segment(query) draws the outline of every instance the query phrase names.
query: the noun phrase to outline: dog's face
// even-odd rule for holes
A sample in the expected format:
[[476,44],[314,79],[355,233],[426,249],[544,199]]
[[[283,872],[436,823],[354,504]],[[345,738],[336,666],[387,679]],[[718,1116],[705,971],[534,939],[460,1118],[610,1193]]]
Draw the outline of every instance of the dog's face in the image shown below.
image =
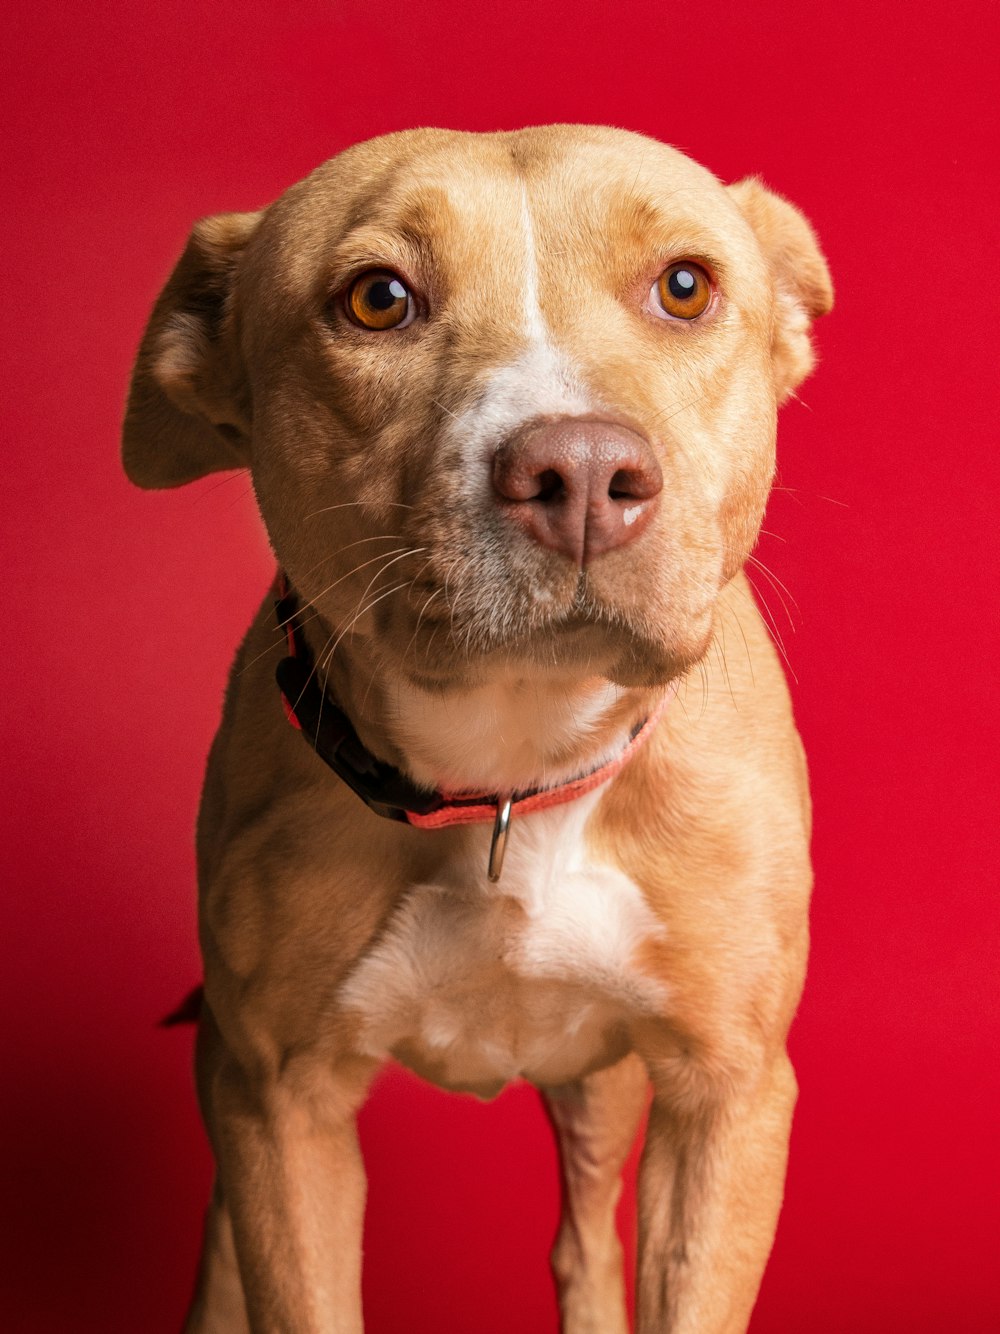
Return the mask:
[[832,304],[828,273],[808,225],[794,209],[752,180],[728,188],[677,151],[641,137],[610,129],[558,126],[490,136],[419,130],[361,144],[323,166],[260,215],[226,215],[200,223],[154,314],[138,362],[125,431],[125,467],[141,485],[174,485],[217,468],[249,465],[274,550],[304,602],[312,600],[333,632],[373,637],[384,669],[428,689],[480,683],[515,659],[541,669],[602,675],[623,685],[667,681],[696,661],[709,641],[718,591],[740,569],[756,538],[773,472],[776,406],[812,367],[808,322]]

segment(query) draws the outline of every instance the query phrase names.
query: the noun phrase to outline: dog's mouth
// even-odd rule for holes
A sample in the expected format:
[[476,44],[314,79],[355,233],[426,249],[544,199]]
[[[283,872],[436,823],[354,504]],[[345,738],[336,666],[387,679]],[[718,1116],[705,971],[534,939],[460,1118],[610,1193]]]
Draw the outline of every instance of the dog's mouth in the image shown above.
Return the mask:
[[597,597],[583,574],[568,605],[547,605],[536,600],[526,607],[512,600],[506,605],[477,604],[468,609],[460,602],[447,602],[442,589],[430,584],[410,590],[410,614],[393,616],[386,637],[398,655],[400,673],[413,684],[427,690],[438,691],[481,684],[497,669],[509,670],[512,664],[523,664],[524,668],[582,677],[603,677],[620,686],[661,686],[680,677],[702,656],[710,637],[711,613],[705,619],[704,632],[684,637],[659,635],[637,610],[611,606]]

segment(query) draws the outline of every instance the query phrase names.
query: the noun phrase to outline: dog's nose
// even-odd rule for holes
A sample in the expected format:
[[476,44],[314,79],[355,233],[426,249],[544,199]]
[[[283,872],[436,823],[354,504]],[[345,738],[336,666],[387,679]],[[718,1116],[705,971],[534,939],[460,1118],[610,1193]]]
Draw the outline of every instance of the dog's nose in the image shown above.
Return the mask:
[[593,558],[632,542],[647,526],[656,509],[663,475],[648,442],[638,433],[622,425],[596,418],[569,418],[533,423],[506,440],[495,454],[492,481],[500,504],[533,540],[570,558],[580,570]]

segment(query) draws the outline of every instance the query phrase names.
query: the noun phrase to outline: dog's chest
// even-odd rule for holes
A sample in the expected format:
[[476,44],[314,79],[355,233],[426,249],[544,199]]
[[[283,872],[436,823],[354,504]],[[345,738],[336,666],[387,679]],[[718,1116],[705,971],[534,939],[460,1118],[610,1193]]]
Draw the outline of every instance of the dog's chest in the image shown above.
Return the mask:
[[660,929],[635,884],[618,870],[588,860],[580,837],[586,809],[527,817],[514,828],[501,883],[491,887],[484,875],[488,830],[472,830],[464,854],[427,883],[414,886],[395,911],[374,947],[350,974],[339,1001],[358,1018],[360,1050],[379,1058],[390,1054],[435,1084],[490,1096],[518,1076],[543,1084],[556,1085],[625,1054],[631,1020],[662,1008],[666,988],[639,969],[640,946]]

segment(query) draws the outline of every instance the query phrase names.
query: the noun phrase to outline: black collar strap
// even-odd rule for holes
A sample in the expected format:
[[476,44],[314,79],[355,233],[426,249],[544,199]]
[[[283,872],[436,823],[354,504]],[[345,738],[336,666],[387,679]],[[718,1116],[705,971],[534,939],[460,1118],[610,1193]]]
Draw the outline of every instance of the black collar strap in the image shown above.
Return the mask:
[[275,609],[279,625],[286,633],[288,655],[279,662],[275,674],[289,722],[299,730],[321,759],[377,814],[389,819],[406,822],[408,813],[429,814],[445,804],[442,794],[420,789],[398,769],[377,759],[361,742],[350,720],[319,683],[317,670],[301,627],[295,595],[288,590],[284,576],[279,574]]

